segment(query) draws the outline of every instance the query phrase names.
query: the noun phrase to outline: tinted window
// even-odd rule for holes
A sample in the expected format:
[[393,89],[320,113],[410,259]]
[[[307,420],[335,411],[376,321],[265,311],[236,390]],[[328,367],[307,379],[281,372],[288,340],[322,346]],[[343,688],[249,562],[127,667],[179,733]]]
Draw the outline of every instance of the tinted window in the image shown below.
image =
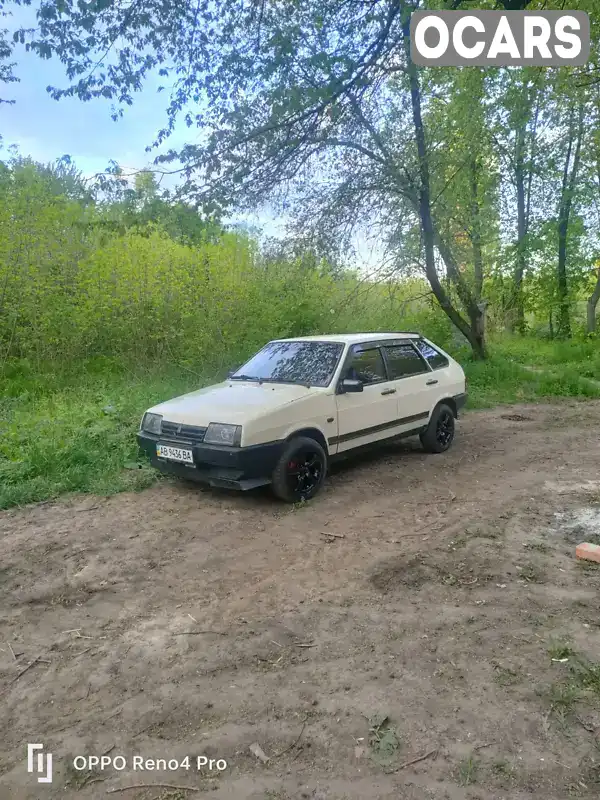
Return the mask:
[[396,379],[426,372],[428,371],[425,364],[411,345],[409,343],[400,345],[386,346],[385,350],[389,366],[391,379]]
[[428,362],[430,366],[434,369],[448,366],[448,359],[432,346],[423,340],[417,340],[415,344],[419,351]]
[[366,384],[387,380],[387,375],[380,349],[370,349],[353,353],[352,360],[345,376],[346,378],[357,379]]
[[325,387],[330,383],[343,350],[342,343],[292,341],[285,342],[271,342],[231,376],[235,380],[259,380],[271,382],[304,384]]

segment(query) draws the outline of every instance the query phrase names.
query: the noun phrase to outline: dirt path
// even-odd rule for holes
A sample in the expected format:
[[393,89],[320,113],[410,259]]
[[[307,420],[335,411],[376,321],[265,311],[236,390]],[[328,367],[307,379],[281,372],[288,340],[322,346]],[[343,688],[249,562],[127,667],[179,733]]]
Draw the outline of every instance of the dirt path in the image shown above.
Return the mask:
[[[474,411],[462,419],[452,451],[433,457],[406,442],[337,468],[320,499],[298,510],[279,505],[266,493],[242,496],[165,483],[141,494],[75,500],[0,513],[0,800],[67,800],[111,797],[140,800],[209,797],[215,800],[398,800],[453,800],[597,797],[600,791],[600,669],[581,672],[574,651],[600,664],[600,571],[574,562],[574,543],[600,535],[600,402]],[[54,756],[54,783],[40,786],[26,768],[26,742],[42,743]],[[127,768],[77,772],[71,765],[74,756],[107,753],[127,759]],[[133,771],[132,757],[190,760],[190,770]],[[106,790],[145,783],[195,787],[198,793],[159,787],[108,794]],[[196,771],[196,755],[226,760],[228,768]],[[263,764],[248,748],[257,741],[271,760]],[[438,752],[402,769],[398,767],[433,750]]]

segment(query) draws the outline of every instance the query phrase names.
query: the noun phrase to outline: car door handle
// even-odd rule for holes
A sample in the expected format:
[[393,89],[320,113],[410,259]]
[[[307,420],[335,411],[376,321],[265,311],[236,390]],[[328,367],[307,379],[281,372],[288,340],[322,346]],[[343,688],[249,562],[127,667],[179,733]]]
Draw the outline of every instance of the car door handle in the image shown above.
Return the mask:
[[426,383],[427,386],[434,385],[438,383],[438,380],[436,379],[430,379],[432,380],[428,380]]
[[393,389],[389,388],[391,389],[386,389],[381,392],[382,395],[389,395],[395,393],[396,393],[396,389]]

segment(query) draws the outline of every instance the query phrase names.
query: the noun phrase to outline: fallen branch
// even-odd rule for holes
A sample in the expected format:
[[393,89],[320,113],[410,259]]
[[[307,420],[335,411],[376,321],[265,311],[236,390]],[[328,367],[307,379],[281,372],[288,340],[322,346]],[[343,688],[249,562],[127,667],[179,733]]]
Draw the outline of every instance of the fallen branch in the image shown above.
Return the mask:
[[124,787],[109,789],[106,790],[109,794],[127,791],[133,789],[156,788],[164,788],[183,791],[196,792],[201,792],[200,788],[158,783],[151,783],[149,784],[137,784]]
[[293,749],[299,742],[302,736],[305,729],[307,723],[307,719],[305,719],[302,726],[301,730],[298,736],[294,742],[289,746],[283,750],[273,755],[273,758],[277,758]]
[[321,531],[320,534],[327,537],[340,538],[345,538],[345,534],[338,534],[329,532],[325,532]]
[[7,688],[14,683],[24,674],[32,667],[41,660],[41,656],[38,656],[19,672],[9,683],[2,691],[2,694],[9,689]]
[[578,723],[588,732],[592,734],[596,734],[596,728],[588,724],[577,715],[575,715],[575,718]]
[[212,630],[198,630],[194,631],[190,631],[177,633],[172,634],[175,636],[189,635],[212,634],[224,636],[229,635],[225,632],[218,631]]
[[386,774],[390,774],[395,773],[404,769],[412,765],[422,761],[434,755],[437,755],[438,750],[439,749],[435,748],[421,756],[408,761],[402,764],[396,768],[392,770],[387,771]]

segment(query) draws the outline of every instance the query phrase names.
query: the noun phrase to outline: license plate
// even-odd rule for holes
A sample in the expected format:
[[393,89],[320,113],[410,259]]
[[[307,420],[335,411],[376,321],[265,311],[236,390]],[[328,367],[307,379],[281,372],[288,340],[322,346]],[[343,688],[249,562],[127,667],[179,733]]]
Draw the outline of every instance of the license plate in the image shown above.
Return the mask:
[[192,464],[194,463],[193,459],[193,455],[191,450],[175,447],[163,444],[156,444],[156,452],[158,457],[170,460]]

